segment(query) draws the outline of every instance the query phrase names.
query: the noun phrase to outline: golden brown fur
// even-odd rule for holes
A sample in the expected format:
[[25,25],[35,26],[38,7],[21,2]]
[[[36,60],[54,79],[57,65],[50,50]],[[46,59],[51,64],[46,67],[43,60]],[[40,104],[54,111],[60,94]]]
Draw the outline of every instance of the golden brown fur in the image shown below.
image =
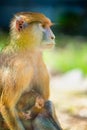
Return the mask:
[[[47,43],[54,44],[54,36],[50,30],[51,22],[49,19],[42,14],[38,13],[18,13],[13,19],[11,23],[11,39],[10,43],[3,51],[0,55],[0,109],[1,115],[2,115],[10,130],[24,130],[24,128],[20,120],[19,119],[18,113],[16,107],[17,104],[20,98],[25,92],[29,92],[33,90],[37,93],[43,98],[45,102],[48,100],[49,96],[49,75],[47,71],[46,67],[43,61],[41,49],[40,48],[43,37],[43,33],[40,29],[39,26],[43,26],[48,29],[49,33],[47,37]],[[22,29],[21,30],[20,23],[22,20],[22,25],[24,21],[24,25]],[[18,24],[17,26],[17,22],[19,22]],[[38,24],[40,23],[41,25]],[[20,26],[20,31],[19,29]]]

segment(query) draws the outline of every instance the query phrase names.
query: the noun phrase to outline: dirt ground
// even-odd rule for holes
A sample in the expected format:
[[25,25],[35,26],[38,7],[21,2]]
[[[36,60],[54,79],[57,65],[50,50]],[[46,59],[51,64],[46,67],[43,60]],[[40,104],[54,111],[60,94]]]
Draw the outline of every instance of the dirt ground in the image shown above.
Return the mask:
[[[55,105],[56,111],[59,121],[61,125],[64,130],[87,130],[87,91],[83,89],[82,90],[80,89],[72,89],[65,87],[67,88],[60,86],[62,87],[61,89],[59,85],[58,87],[58,77],[57,77],[53,79],[52,77],[51,82],[51,97],[50,97],[52,101],[53,101]],[[73,82],[72,83],[73,85]]]

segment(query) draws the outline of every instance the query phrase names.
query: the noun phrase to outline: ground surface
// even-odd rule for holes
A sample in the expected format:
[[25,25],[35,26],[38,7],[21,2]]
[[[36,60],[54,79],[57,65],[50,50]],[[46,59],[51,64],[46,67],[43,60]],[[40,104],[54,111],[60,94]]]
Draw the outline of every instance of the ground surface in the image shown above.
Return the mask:
[[[77,81],[73,79],[73,76],[71,76],[71,80],[69,76],[73,74],[69,74],[67,78],[67,74],[63,75],[65,76],[58,76],[58,75],[53,77],[51,80],[51,100],[54,102],[57,114],[59,121],[60,122],[63,129],[66,130],[87,130],[87,91],[86,87],[87,89],[86,79],[82,78],[81,76],[81,74],[79,78],[80,78],[79,82],[75,82]],[[65,80],[67,80],[67,79],[68,77],[68,81]],[[81,80],[82,79],[82,82],[80,82]],[[69,82],[70,79],[71,82]],[[83,85],[84,84],[86,85]]]

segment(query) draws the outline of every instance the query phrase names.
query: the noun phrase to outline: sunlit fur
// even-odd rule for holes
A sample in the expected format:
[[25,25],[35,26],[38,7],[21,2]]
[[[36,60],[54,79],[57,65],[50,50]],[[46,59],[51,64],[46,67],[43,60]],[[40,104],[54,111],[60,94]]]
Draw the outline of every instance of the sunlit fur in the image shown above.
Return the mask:
[[[10,31],[11,40],[8,46],[4,49],[0,55],[0,97],[1,95],[0,102],[0,111],[2,115],[10,130],[24,130],[24,128],[22,124],[19,119],[16,108],[16,105],[18,102],[23,93],[31,91],[33,89],[43,97],[45,101],[47,101],[49,97],[49,75],[47,69],[45,65],[42,57],[42,53],[39,47],[41,44],[43,37],[43,32],[40,30],[39,25],[40,23],[46,27],[50,27],[52,24],[50,20],[45,16],[43,14],[37,13],[19,13],[15,15],[11,23],[11,33]],[[27,27],[20,31],[16,28],[16,22],[18,19],[19,21],[21,17],[25,22],[29,23],[29,25]],[[53,42],[54,44],[54,39],[51,39]],[[49,40],[51,38],[50,36]]]
[[[17,48],[21,49],[35,47],[40,44],[42,37],[42,33],[40,29],[39,31],[39,27],[38,23],[40,23],[44,26],[45,25],[50,27],[52,24],[52,23],[47,17],[42,14],[38,13],[25,13],[24,12],[16,14],[12,20],[11,25],[11,43],[15,48],[15,45],[17,50]],[[16,22],[16,20],[20,18],[19,17],[23,18],[23,20],[24,20],[29,24],[29,28],[28,26],[27,28],[20,32],[17,32],[19,31],[15,28]]]

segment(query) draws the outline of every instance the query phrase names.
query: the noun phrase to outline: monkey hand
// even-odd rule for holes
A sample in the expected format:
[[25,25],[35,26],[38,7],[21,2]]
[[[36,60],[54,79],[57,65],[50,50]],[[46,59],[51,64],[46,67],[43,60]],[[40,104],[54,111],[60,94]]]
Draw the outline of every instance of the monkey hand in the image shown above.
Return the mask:
[[41,112],[43,107],[44,107],[45,100],[44,102],[44,100],[40,95],[36,97],[35,105],[29,110],[26,112],[22,112],[23,118],[26,120],[30,119],[34,119],[38,114],[39,113]]
[[32,116],[31,111],[27,111],[27,113],[23,112],[22,114],[24,119],[27,120],[32,118],[31,114]]
[[37,96],[35,104],[35,107],[39,109],[43,108],[45,103],[44,99],[40,96]]

